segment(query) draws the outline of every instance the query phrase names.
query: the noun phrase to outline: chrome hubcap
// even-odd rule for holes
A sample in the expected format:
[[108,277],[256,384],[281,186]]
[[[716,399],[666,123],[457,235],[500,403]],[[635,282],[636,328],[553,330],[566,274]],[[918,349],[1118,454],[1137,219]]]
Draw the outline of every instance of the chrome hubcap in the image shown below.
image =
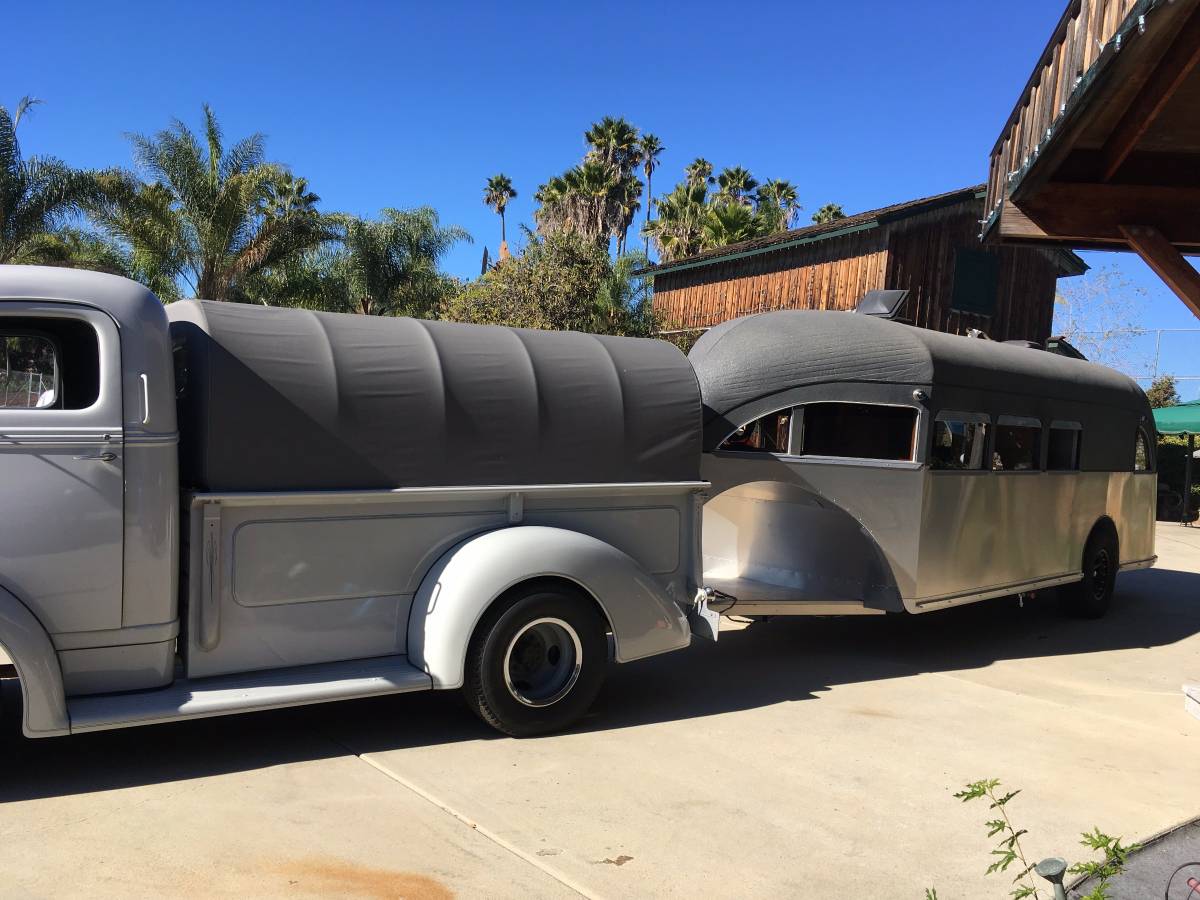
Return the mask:
[[530,707],[545,707],[559,701],[571,691],[578,679],[582,663],[582,646],[578,635],[571,625],[558,618],[547,617],[534,620],[525,625],[514,635],[507,648],[504,659],[504,676],[507,689],[516,700]]

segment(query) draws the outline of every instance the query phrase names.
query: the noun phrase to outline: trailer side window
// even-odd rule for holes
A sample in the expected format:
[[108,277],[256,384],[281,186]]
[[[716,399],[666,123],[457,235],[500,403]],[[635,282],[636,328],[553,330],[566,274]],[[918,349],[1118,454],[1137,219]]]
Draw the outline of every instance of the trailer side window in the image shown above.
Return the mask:
[[808,455],[885,460],[912,460],[914,456],[914,440],[916,432],[917,412],[916,408],[851,403],[828,402],[809,404],[803,407],[802,455]]
[[1138,428],[1136,438],[1135,448],[1134,471],[1141,472],[1151,471],[1151,458],[1149,448],[1149,444],[1145,432],[1142,428]]
[[789,435],[792,409],[785,409],[762,417],[740,428],[722,442],[718,449],[732,451],[774,453],[785,454],[789,452]]
[[992,469],[996,471],[1029,471],[1038,470],[1040,461],[1041,425],[1034,420],[1001,417],[997,427],[992,460]]
[[931,469],[938,470],[981,470],[986,468],[986,453],[988,426],[985,416],[955,413],[940,413],[935,421],[933,432],[933,443],[929,459]]
[[1076,423],[1067,423],[1053,422],[1050,428],[1047,453],[1047,469],[1053,471],[1073,471],[1080,469],[1081,426]]

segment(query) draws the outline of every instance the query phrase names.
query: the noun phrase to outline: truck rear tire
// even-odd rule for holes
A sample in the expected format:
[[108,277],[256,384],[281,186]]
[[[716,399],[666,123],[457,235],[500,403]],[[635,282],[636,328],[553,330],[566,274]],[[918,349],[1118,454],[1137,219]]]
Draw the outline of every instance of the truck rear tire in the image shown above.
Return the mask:
[[1106,529],[1097,529],[1091,534],[1085,547],[1082,563],[1083,578],[1079,582],[1059,587],[1060,605],[1065,613],[1078,618],[1095,619],[1103,617],[1110,607],[1115,587],[1115,581],[1119,566],[1118,543],[1115,533]]
[[463,692],[468,703],[486,723],[513,737],[533,736],[565,729],[579,720],[591,706],[603,683],[608,656],[607,623],[591,601],[579,592],[557,585],[534,584],[516,589],[490,609],[475,630],[467,654]]

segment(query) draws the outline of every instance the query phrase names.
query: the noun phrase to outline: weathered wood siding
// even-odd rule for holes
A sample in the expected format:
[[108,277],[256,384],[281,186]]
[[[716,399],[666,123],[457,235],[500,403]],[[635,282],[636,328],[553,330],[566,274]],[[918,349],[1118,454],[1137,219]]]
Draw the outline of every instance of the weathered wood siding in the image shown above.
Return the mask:
[[[973,211],[954,207],[915,217],[890,226],[886,286],[910,290],[905,316],[918,326],[961,335],[972,328],[980,328],[995,340],[1018,339],[1043,342],[1050,332],[1059,266],[1053,250],[982,245],[977,240],[978,216]],[[960,247],[986,252],[1000,259],[995,312],[990,317],[952,310],[956,252]]]
[[705,328],[742,315],[780,309],[849,309],[865,291],[883,287],[887,250],[887,231],[880,227],[840,237],[700,267],[654,276],[654,308],[662,318],[664,330]]
[[[980,203],[952,205],[842,236],[798,246],[656,275],[654,281],[654,307],[665,331],[706,328],[738,316],[779,309],[851,309],[868,289],[903,288],[910,290],[904,317],[919,326],[958,334],[978,327],[997,340],[1018,339],[1041,341],[1049,336],[1059,267],[1056,251],[1037,248],[981,245],[977,237]],[[956,252],[961,248],[991,253],[1000,259],[995,311],[990,317],[951,310]]]

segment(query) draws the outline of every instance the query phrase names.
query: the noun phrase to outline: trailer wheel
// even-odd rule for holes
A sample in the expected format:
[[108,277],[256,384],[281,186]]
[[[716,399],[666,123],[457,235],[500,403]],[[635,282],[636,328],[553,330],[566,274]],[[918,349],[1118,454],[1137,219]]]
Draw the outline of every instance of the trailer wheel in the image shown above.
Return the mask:
[[569,588],[536,584],[516,589],[492,608],[475,629],[467,654],[463,696],[484,721],[503,732],[518,738],[562,730],[582,718],[595,698],[604,679],[608,653],[607,624],[588,598]]
[[1059,588],[1062,610],[1068,614],[1079,618],[1096,619],[1103,617],[1110,607],[1115,586],[1115,581],[1119,566],[1118,545],[1116,534],[1110,529],[1099,528],[1094,530],[1085,546],[1083,557],[1083,580]]

